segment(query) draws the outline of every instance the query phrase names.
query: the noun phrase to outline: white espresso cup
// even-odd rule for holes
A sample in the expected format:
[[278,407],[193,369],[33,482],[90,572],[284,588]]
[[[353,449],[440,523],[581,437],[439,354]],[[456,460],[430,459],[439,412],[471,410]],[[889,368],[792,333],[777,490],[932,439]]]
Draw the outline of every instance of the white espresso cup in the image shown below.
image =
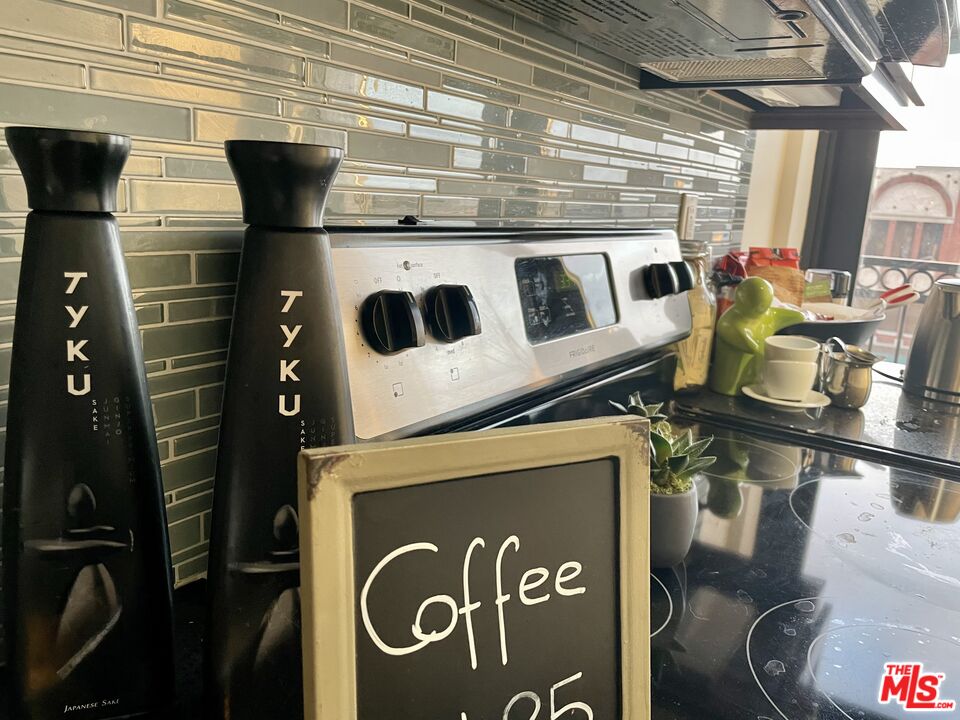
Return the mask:
[[809,362],[778,360],[772,360],[766,357],[763,364],[763,383],[766,394],[770,397],[782,400],[800,402],[806,399],[815,382],[819,368],[818,362]]
[[807,337],[786,335],[773,335],[765,339],[765,359],[772,361],[789,361],[818,363],[821,350],[821,343]]

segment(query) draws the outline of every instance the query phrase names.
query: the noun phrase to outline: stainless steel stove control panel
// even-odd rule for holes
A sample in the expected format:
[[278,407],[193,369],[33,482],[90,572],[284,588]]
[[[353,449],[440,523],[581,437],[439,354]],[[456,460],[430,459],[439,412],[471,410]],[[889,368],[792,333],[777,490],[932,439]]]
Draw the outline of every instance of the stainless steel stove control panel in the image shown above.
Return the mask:
[[456,234],[332,233],[333,255],[342,316],[356,430],[359,440],[414,434],[457,417],[489,409],[511,398],[665,345],[686,336],[692,327],[683,266],[675,233],[664,231],[605,232],[601,235],[531,232],[534,241],[509,234]]

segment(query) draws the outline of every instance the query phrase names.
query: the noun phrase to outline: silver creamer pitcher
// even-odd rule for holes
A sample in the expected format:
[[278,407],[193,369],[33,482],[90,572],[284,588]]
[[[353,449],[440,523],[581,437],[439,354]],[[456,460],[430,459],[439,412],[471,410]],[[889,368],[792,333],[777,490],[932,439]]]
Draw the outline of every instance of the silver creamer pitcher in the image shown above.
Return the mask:
[[[822,391],[830,398],[832,406],[847,409],[858,409],[864,406],[870,397],[872,385],[873,362],[864,361],[851,356],[845,352],[836,352],[826,349],[823,356]],[[856,351],[862,350],[857,346],[846,346]]]
[[904,390],[908,393],[930,399],[960,404],[960,278],[937,280],[926,300],[914,338],[904,377]]

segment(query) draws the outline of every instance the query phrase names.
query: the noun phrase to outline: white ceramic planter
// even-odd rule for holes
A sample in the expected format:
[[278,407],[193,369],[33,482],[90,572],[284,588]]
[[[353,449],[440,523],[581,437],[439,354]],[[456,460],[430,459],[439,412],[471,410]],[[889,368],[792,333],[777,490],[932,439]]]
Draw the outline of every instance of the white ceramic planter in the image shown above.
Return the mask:
[[651,493],[650,514],[650,542],[651,566],[655,568],[673,567],[684,559],[692,544],[698,512],[698,497],[695,483],[689,491],[681,494],[667,495]]

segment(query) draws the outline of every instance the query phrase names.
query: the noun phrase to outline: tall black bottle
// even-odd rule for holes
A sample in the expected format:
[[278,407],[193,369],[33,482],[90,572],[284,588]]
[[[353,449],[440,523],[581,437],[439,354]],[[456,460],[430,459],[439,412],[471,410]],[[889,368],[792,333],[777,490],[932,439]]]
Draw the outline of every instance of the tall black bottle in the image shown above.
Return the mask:
[[323,208],[343,155],[340,149],[314,145],[250,141],[227,141],[226,153],[240,190],[246,224],[227,366],[215,486],[208,589],[210,605],[206,685],[212,718],[302,718],[299,565],[296,458],[300,449],[355,441],[340,317],[334,281],[329,237],[322,228]]
[[160,714],[173,701],[173,663],[171,579],[160,468],[136,318],[115,219],[117,181],[130,149],[129,137],[98,133],[10,126],[5,137],[24,177],[31,212],[27,217],[13,341],[5,468],[3,569],[6,589],[10,663],[16,681],[12,699],[16,718],[108,718]]

